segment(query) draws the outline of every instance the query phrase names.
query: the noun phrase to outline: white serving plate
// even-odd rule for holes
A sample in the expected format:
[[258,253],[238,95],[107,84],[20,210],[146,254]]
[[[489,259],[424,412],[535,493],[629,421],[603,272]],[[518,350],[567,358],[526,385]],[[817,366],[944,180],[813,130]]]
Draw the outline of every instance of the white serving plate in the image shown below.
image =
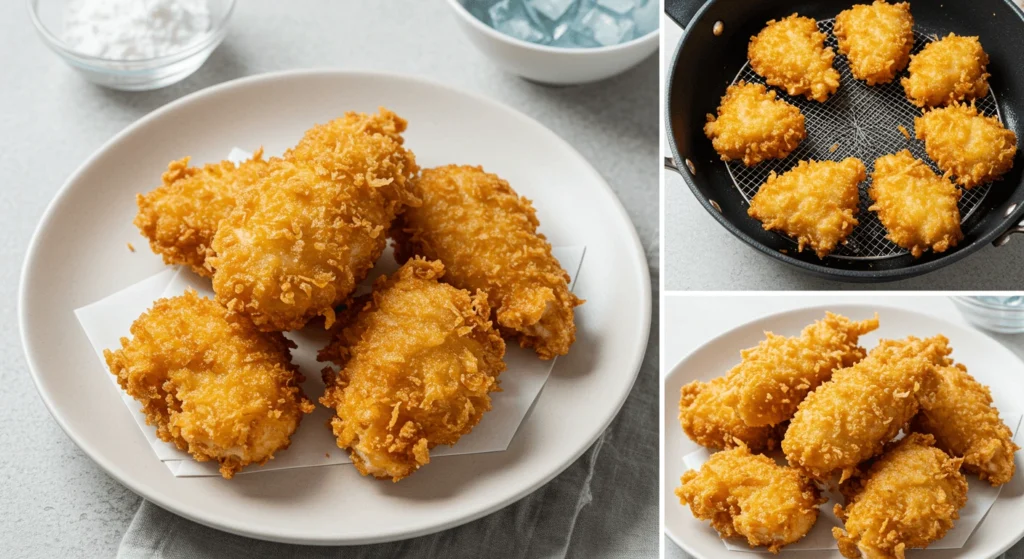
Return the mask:
[[[501,104],[438,84],[398,75],[320,70],[269,74],[230,82],[192,94],[141,119],[108,142],[72,175],[47,209],[28,249],[20,286],[19,315],[23,343],[33,379],[49,411],[72,440],[111,475],[143,497],[186,518],[236,534],[277,541],[312,544],[362,544],[408,538],[445,529],[476,519],[524,497],[564,470],[592,444],[614,418],[631,389],[644,354],[650,326],[650,281],[644,253],[628,216],[605,181],[571,146],[540,124]],[[543,231],[555,245],[586,245],[588,254],[574,291],[588,302],[577,310],[578,339],[570,354],[559,359],[549,381],[506,452],[437,458],[419,472],[397,484],[362,477],[349,465],[244,475],[229,481],[216,478],[177,479],[157,460],[117,395],[73,316],[73,310],[148,277],[164,268],[131,223],[136,211],[135,194],[155,187],[168,161],[190,154],[194,163],[220,160],[233,145],[250,149],[263,145],[273,155],[294,144],[306,129],[350,110],[373,111],[383,104],[411,122],[406,141],[423,167],[454,163],[480,164],[510,181],[519,192],[534,200]],[[327,428],[304,422],[303,429]],[[130,253],[125,242],[132,242],[138,250]]]
[[[731,330],[707,342],[677,363],[664,379],[663,406],[664,459],[662,484],[665,532],[676,544],[698,559],[772,557],[770,553],[729,552],[710,525],[693,517],[688,507],[681,505],[674,491],[685,468],[681,457],[699,448],[682,430],[678,420],[679,391],[683,385],[695,380],[707,381],[722,374],[740,361],[739,350],[755,345],[763,339],[766,329],[781,335],[796,335],[804,326],[822,318],[826,310],[861,320],[878,311],[880,320],[880,329],[861,337],[861,346],[871,349],[879,338],[903,338],[910,335],[922,337],[943,334],[950,340],[955,361],[966,364],[969,372],[980,382],[989,386],[999,409],[1020,410],[1024,401],[1024,364],[1008,349],[976,330],[917,312],[880,305],[837,304],[793,310],[760,318]],[[1024,477],[1018,460],[1018,472],[1010,482],[1003,486],[998,499],[962,549],[932,550],[909,550],[907,558],[950,559],[988,559],[1001,554],[1024,536],[1024,523],[1019,522],[1024,509]],[[843,559],[838,551],[794,551],[783,548],[777,557]]]

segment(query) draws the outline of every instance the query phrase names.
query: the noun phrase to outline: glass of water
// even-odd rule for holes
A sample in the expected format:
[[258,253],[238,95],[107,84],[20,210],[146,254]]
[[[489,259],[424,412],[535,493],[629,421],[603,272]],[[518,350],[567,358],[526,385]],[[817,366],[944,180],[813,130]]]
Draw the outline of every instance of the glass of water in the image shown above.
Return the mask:
[[980,328],[999,333],[1024,333],[1024,295],[995,295],[991,296],[958,296],[951,298],[966,319],[971,323]]

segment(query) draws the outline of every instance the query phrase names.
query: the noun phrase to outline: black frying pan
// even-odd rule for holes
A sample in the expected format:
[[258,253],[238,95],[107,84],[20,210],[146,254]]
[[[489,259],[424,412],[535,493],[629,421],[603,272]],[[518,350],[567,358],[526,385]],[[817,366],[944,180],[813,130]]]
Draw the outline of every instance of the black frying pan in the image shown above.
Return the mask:
[[[722,162],[702,130],[708,113],[714,114],[726,87],[733,82],[745,64],[749,39],[763,28],[768,20],[782,18],[795,12],[821,21],[830,19],[857,2],[870,4],[870,0],[795,1],[789,0],[709,0],[702,5],[700,0],[666,0],[666,13],[686,30],[678,44],[667,81],[666,123],[672,156],[665,166],[680,173],[704,208],[732,233],[762,253],[813,274],[831,279],[862,282],[890,281],[923,274],[955,262],[990,242],[1001,247],[1013,233],[1024,233],[1024,114],[1024,13],[1009,0],[910,0],[916,33],[944,36],[951,32],[978,36],[989,57],[991,96],[985,101],[1018,136],[1018,154],[1012,172],[961,203],[963,239],[957,247],[940,254],[927,253],[918,260],[884,239],[864,241],[844,249],[845,254],[819,260],[812,251],[796,252],[796,243],[783,235],[762,230],[761,223],[747,215],[749,189],[756,178],[741,179],[740,169]],[[887,152],[913,146],[916,155],[924,153],[919,141],[907,142],[895,135],[896,122],[879,139],[869,139],[862,145],[879,150],[882,141]],[[852,101],[839,99],[845,88],[868,87],[844,76],[839,93],[820,109],[841,111]],[[862,192],[861,228],[877,218],[865,211],[868,197]],[[779,90],[779,97],[803,107],[807,102],[789,97]],[[849,147],[856,141],[845,136],[835,142]],[[793,167],[800,150],[782,163]],[[834,133],[841,136],[848,125],[838,125]],[[862,157],[870,172],[874,158]],[[836,68],[846,59],[837,51]],[[716,22],[723,22],[718,36],[713,32]],[[831,145],[832,138],[816,138]],[[864,91],[863,95],[877,95],[877,91]]]

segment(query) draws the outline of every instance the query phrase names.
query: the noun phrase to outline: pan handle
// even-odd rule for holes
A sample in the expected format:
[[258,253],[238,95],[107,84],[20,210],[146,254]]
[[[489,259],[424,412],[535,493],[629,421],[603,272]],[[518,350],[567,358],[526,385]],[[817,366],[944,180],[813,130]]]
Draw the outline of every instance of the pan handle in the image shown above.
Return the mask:
[[664,157],[664,165],[665,169],[671,170],[681,175],[682,174],[679,168],[672,157]]
[[667,15],[677,23],[680,27],[685,29],[696,13],[704,4],[704,0],[665,0],[665,11]]
[[1011,236],[1018,233],[1024,233],[1024,221],[1022,221],[1016,226],[1011,228],[996,238],[993,242],[993,247],[999,247],[1003,246],[1009,242]]

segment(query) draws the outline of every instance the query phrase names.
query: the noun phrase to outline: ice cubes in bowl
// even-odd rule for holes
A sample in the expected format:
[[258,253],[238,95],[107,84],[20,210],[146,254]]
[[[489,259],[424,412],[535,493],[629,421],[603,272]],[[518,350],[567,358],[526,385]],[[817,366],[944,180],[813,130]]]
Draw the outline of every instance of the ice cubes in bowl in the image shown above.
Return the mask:
[[465,0],[465,6],[469,12],[486,24],[502,33],[523,41],[544,45],[567,48],[582,48],[605,47],[625,43],[656,30],[658,26],[658,0]]

